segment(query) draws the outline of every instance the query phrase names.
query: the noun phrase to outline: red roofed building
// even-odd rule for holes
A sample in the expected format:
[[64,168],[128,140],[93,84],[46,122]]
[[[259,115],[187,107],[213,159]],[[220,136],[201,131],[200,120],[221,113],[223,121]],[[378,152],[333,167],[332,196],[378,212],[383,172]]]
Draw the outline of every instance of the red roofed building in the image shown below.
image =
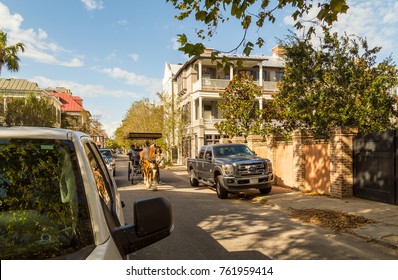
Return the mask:
[[58,87],[54,89],[52,88],[47,88],[46,91],[50,94],[58,98],[63,104],[61,108],[62,114],[62,118],[61,127],[75,130],[82,131],[90,135],[100,148],[104,147],[105,140],[108,138],[105,132],[104,132],[98,127],[97,127],[99,123],[95,121],[92,121],[90,112],[83,107],[83,99],[78,96],[73,96],[70,90],[63,87]]
[[62,103],[61,111],[62,113],[62,122],[61,127],[65,128],[82,131],[87,133],[90,132],[90,120],[91,116],[90,112],[83,108],[83,99],[77,96],[73,96],[70,90],[62,87],[58,87],[54,89],[52,88],[47,88],[46,91],[50,94],[58,98]]

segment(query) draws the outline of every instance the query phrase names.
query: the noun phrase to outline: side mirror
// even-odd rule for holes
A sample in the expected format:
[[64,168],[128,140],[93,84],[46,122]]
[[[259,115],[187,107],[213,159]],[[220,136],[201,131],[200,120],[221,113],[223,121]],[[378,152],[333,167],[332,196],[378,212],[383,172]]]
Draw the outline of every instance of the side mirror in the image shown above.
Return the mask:
[[114,236],[117,246],[123,255],[127,255],[133,252],[150,245],[170,235],[173,229],[172,213],[171,204],[166,198],[160,197],[144,199],[134,201],[134,224],[124,226],[116,227],[112,234]]

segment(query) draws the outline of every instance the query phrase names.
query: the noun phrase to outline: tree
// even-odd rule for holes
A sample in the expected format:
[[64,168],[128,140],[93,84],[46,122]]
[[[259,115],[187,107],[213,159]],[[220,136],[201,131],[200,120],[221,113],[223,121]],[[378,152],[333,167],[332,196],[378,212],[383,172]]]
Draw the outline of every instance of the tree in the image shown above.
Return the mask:
[[258,134],[260,127],[261,120],[260,117],[261,114],[257,98],[262,95],[261,87],[257,86],[253,81],[253,78],[248,76],[245,72],[239,75],[235,75],[225,90],[219,94],[224,100],[218,104],[219,108],[222,112],[225,120],[215,124],[216,129],[219,131],[220,135],[227,135],[231,138],[235,136],[244,136],[245,138],[250,134]]
[[1,30],[0,31],[0,75],[3,66],[6,65],[7,69],[10,71],[17,72],[19,69],[19,58],[17,55],[19,51],[20,51],[24,52],[25,48],[24,44],[22,43],[16,43],[15,45],[7,46],[8,43],[7,34]]
[[61,117],[61,128],[70,129],[83,132],[89,134],[92,132],[91,129],[91,122],[89,118],[87,118],[88,122],[82,123],[81,119],[71,115],[66,112],[62,112]]
[[53,127],[56,121],[53,104],[52,106],[48,99],[41,97],[36,97],[33,93],[24,98],[19,97],[17,98],[7,98],[7,110],[6,108],[4,123],[5,121],[6,126],[32,126],[49,127]]
[[312,129],[320,137],[327,137],[330,127],[341,126],[348,126],[357,127],[360,134],[385,130],[392,128],[397,117],[396,100],[391,91],[398,83],[397,69],[389,57],[376,65],[376,54],[380,51],[379,47],[369,49],[366,40],[359,37],[344,35],[339,38],[337,33],[331,33],[329,29],[325,28],[319,47],[314,46],[309,35],[302,37],[291,35],[282,43],[285,49],[285,69],[279,92],[274,99],[282,114],[283,127],[289,130],[300,128]]
[[[223,0],[219,1],[209,0],[167,0],[180,12],[176,17],[179,20],[184,20],[193,15],[196,21],[204,23],[207,27],[206,30],[202,28],[196,30],[197,39],[203,40],[207,38],[211,38],[216,32],[218,26],[223,23],[233,18],[239,21],[243,30],[243,37],[241,43],[230,52],[236,51],[240,46],[244,47],[243,53],[249,55],[256,44],[260,49],[265,42],[263,38],[258,37],[256,42],[246,41],[246,36],[249,28],[255,24],[255,28],[262,28],[264,24],[267,20],[273,24],[276,19],[276,11],[286,9],[290,6],[293,7],[291,16],[296,22],[295,27],[299,29],[303,27],[301,19],[306,14],[315,6],[320,10],[314,20],[320,21],[319,25],[326,24],[330,25],[337,20],[338,15],[347,11],[348,7],[345,0],[322,0],[318,1],[306,0],[279,0],[275,1],[263,0]],[[190,43],[185,34],[179,34],[178,40],[181,44],[180,50],[191,56],[203,54],[205,47],[202,43]],[[314,32],[314,28],[310,28],[309,33]],[[252,8],[254,12],[249,11]]]
[[120,127],[116,129],[115,134],[115,139],[119,145],[124,147],[129,146],[132,144],[138,145],[143,144],[144,141],[136,141],[128,140],[127,136],[129,132],[163,132],[163,110],[162,106],[159,106],[152,102],[147,99],[143,99],[132,104],[130,108],[127,112],[124,118]]
[[182,124],[183,119],[182,116],[182,110],[179,105],[181,97],[176,97],[172,94],[168,94],[164,92],[162,93],[157,93],[157,97],[158,96],[163,108],[163,126],[162,130],[164,147],[162,147],[163,151],[166,156],[165,159],[165,163],[167,164],[171,162],[173,153],[173,150],[177,152],[179,147],[181,147],[183,125]]

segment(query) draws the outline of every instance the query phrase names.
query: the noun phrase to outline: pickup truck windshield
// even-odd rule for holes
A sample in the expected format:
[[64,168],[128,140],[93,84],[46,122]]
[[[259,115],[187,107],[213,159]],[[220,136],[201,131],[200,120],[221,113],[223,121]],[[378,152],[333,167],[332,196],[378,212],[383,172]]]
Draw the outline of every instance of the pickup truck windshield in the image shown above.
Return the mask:
[[94,243],[89,213],[81,175],[74,147],[72,141],[62,140],[34,139],[0,139],[0,259],[41,259],[54,258],[77,252],[81,249]]
[[231,156],[235,155],[236,156],[246,156],[248,155],[253,156],[253,154],[251,150],[245,145],[227,145],[225,146],[217,146],[213,148],[213,150],[214,156],[218,157]]

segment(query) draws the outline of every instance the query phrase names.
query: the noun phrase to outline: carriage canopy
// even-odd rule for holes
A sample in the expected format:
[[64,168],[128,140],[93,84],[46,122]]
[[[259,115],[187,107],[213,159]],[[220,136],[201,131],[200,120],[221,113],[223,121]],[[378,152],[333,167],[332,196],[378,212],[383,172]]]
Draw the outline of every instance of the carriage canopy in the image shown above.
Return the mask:
[[154,140],[162,138],[162,133],[150,132],[130,132],[127,137],[128,139],[137,140]]

